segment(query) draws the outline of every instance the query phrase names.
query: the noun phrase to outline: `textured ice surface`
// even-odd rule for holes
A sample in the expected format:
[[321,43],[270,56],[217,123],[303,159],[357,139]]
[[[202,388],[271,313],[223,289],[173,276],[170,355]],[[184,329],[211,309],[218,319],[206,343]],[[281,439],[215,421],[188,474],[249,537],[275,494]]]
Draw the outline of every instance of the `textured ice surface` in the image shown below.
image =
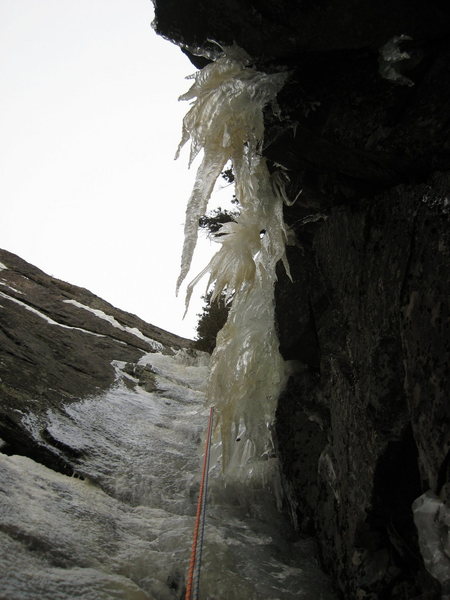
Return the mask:
[[[190,109],[183,121],[182,138],[176,156],[187,142],[191,140],[189,165],[202,149],[203,159],[197,173],[196,179],[186,212],[185,235],[180,274],[177,285],[178,289],[188,273],[197,238],[199,217],[204,214],[215,183],[226,163],[231,160],[235,168],[241,162],[244,148],[248,148],[250,157],[254,156],[262,142],[264,133],[263,108],[275,98],[277,93],[286,80],[286,73],[267,74],[259,72],[248,66],[249,56],[242,50],[236,47],[225,49],[224,55],[205,67],[193,76],[194,82],[189,91],[180,97],[180,100],[194,100]],[[237,193],[241,204],[246,201],[240,196],[238,188]]]
[[[0,597],[10,600],[110,600],[176,600],[180,598],[190,550],[200,466],[201,439],[207,420],[203,391],[206,377],[205,355],[195,356],[182,351],[175,357],[152,353],[143,358],[142,363],[154,370],[159,392],[148,393],[120,378],[112,389],[99,396],[68,405],[64,412],[51,411],[47,416],[24,419],[24,423],[41,443],[40,430],[45,427],[55,441],[78,452],[81,457],[74,462],[74,469],[85,480],[57,473],[25,457],[0,455]],[[293,545],[288,544],[289,528],[276,512],[272,496],[259,494],[254,500],[251,518],[247,506],[240,506],[229,488],[222,494],[221,479],[212,472],[205,537],[200,595],[201,600],[255,600],[334,599],[328,583],[318,567],[312,542],[305,540]]]
[[199,216],[204,213],[214,182],[227,161],[231,160],[240,212],[235,221],[222,226],[215,239],[222,246],[205,268],[187,287],[187,304],[194,285],[209,271],[209,284],[214,286],[212,300],[223,292],[233,299],[227,322],[218,335],[216,348],[212,356],[206,399],[215,407],[220,440],[216,445],[215,452],[229,483],[234,479],[266,485],[271,479],[277,489],[277,470],[270,430],[274,417],[277,400],[284,383],[284,363],[279,353],[274,321],[274,291],[276,264],[281,260],[290,274],[285,254],[286,232],[283,220],[283,203],[286,199],[283,176],[271,176],[261,152],[264,133],[263,108],[273,101],[286,79],[287,73],[266,74],[249,67],[249,58],[244,51],[234,46],[225,50],[223,56],[207,66],[196,75],[193,87],[180,99],[195,100],[183,123],[183,133],[180,148],[191,139],[191,161],[203,148],[204,156],[187,210],[184,246],[179,286],[187,273],[196,239]]

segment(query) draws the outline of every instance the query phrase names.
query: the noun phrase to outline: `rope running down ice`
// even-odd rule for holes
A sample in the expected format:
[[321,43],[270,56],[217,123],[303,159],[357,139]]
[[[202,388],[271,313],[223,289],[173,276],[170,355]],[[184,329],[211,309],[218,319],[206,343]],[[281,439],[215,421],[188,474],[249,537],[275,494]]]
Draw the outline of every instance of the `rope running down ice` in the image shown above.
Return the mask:
[[199,596],[199,585],[205,522],[208,479],[213,418],[214,409],[211,406],[209,417],[207,433],[206,437],[201,480],[197,505],[197,510],[193,538],[190,562],[188,571],[185,600],[198,600]]

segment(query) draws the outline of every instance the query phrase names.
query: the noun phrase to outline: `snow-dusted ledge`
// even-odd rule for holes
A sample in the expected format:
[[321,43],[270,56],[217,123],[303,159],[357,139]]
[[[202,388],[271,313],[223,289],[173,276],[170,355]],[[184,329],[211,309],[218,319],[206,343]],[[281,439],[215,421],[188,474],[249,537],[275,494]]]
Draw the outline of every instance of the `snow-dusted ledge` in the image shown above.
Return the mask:
[[144,335],[141,331],[136,328],[132,328],[125,326],[120,323],[112,316],[99,309],[95,309],[85,305],[73,299],[64,300],[65,303],[70,304],[90,312],[99,318],[108,322],[114,327],[137,337],[149,344],[151,348],[157,351],[162,351],[164,347],[162,344]]
[[58,326],[63,328],[72,330],[76,330],[92,335],[99,337],[105,337],[104,335],[100,334],[77,327],[69,326],[55,321],[43,313],[38,310],[19,300],[5,293],[0,291],[0,296],[19,305],[30,312],[31,312],[47,322],[48,324]]

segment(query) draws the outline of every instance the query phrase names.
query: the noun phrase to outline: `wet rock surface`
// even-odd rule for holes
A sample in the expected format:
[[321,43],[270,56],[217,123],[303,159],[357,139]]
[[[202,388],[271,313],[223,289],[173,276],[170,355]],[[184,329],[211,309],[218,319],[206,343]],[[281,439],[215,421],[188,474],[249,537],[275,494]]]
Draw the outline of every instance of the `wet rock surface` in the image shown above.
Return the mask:
[[[300,529],[317,533],[323,560],[346,600],[437,599],[448,593],[424,568],[410,503],[428,490],[449,503],[449,328],[448,324],[450,185],[450,6],[443,2],[332,2],[190,2],[155,0],[157,32],[181,45],[196,66],[203,66],[208,59],[192,57],[194,48],[215,49],[210,40],[243,46],[260,70],[288,69],[290,78],[278,97],[281,119],[267,112],[265,152],[275,171],[281,164],[290,176],[289,198],[299,197],[294,206],[285,208],[285,219],[295,234],[296,243],[287,250],[294,280],[293,284],[280,271],[276,294],[279,336],[283,356],[298,367],[278,405],[276,435],[291,512]],[[386,44],[404,34],[397,47],[403,58],[386,59]]]
[[55,441],[55,453],[48,450],[52,443],[49,432],[40,432],[44,443],[39,444],[24,421],[30,414],[38,416],[51,409],[64,410],[64,405],[101,392],[113,385],[116,378],[113,361],[137,362],[144,353],[163,349],[170,353],[172,348],[190,347],[192,342],[145,323],[138,317],[115,308],[89,291],[53,278],[11,253],[0,249],[0,395],[0,427],[1,451],[7,454],[25,455],[58,471],[70,472],[70,448],[62,448]]

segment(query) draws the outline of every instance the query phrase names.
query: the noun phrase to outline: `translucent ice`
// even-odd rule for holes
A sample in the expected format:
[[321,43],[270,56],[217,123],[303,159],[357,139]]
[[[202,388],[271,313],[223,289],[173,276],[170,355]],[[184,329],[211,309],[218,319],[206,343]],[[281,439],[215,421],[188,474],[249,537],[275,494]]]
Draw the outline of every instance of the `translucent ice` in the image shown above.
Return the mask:
[[222,465],[228,477],[248,480],[249,476],[258,479],[275,470],[266,466],[274,460],[270,431],[278,397],[284,382],[284,368],[274,324],[274,289],[276,264],[281,260],[290,274],[285,255],[286,232],[282,214],[283,201],[287,201],[283,175],[271,176],[261,152],[264,133],[263,108],[273,101],[286,79],[286,73],[264,74],[249,66],[249,56],[235,46],[224,50],[223,56],[199,72],[191,89],[181,99],[196,99],[183,122],[183,134],[179,149],[191,138],[191,162],[202,148],[204,155],[187,209],[183,255],[178,288],[188,272],[198,230],[198,218],[204,213],[216,179],[227,161],[231,160],[241,212],[234,222],[224,224],[215,237],[221,248],[206,267],[188,286],[187,303],[194,285],[209,271],[209,285],[214,285],[213,299],[224,291],[232,303],[227,323],[218,335],[216,348],[213,354],[207,392],[208,401],[216,407],[220,437]]
[[[248,66],[250,58],[243,50],[234,46],[225,50],[223,56],[205,67],[194,76],[194,82],[188,92],[180,97],[180,100],[194,100],[190,109],[183,121],[182,138],[176,154],[177,159],[181,149],[190,139],[191,143],[189,165],[203,148],[204,154],[188,204],[185,225],[185,239],[182,257],[181,270],[177,285],[177,290],[188,273],[197,238],[199,217],[204,214],[215,183],[228,160],[232,160],[235,166],[241,163],[245,147],[250,157],[256,152],[262,142],[264,131],[263,110],[266,105],[275,98],[276,94],[285,82],[286,73],[279,73],[270,75],[259,72]],[[243,200],[237,189],[238,197]]]

